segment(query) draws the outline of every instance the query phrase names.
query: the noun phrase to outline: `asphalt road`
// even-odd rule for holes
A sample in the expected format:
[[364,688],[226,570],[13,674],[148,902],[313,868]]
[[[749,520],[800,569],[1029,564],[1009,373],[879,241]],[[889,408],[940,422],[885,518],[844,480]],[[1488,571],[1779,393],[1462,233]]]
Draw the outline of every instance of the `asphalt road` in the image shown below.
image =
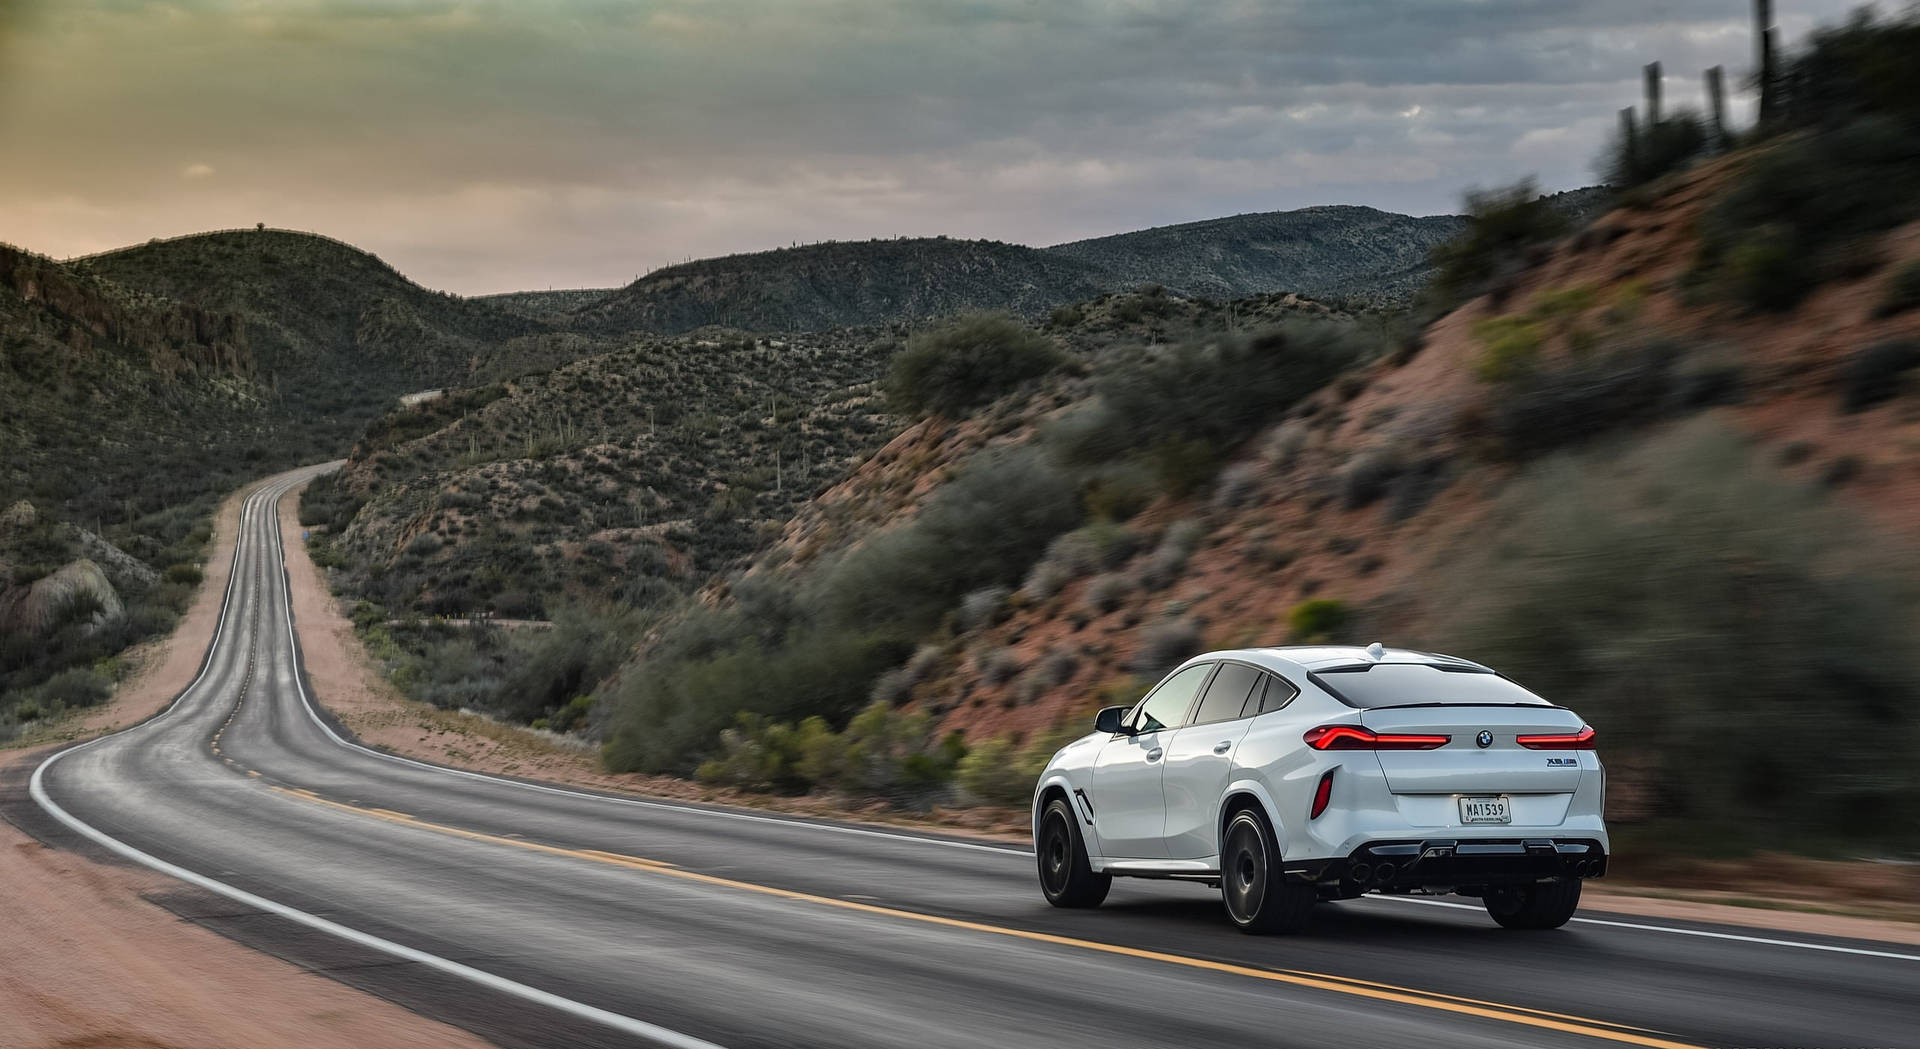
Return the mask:
[[1376,899],[1324,905],[1305,936],[1248,938],[1227,925],[1214,892],[1195,886],[1121,881],[1100,911],[1057,912],[1039,896],[1030,855],[1015,847],[686,805],[637,801],[479,776],[374,753],[345,740],[306,693],[291,622],[273,505],[300,475],[268,481],[245,504],[226,603],[202,676],[158,719],[59,754],[35,770],[30,789],[55,837],[159,868],[184,882],[170,905],[217,930],[509,1045],[932,1046],[1462,1046],[1655,1045],[1888,1047],[1920,1044],[1920,949],[1591,914],[1554,933],[1503,932],[1475,907]]

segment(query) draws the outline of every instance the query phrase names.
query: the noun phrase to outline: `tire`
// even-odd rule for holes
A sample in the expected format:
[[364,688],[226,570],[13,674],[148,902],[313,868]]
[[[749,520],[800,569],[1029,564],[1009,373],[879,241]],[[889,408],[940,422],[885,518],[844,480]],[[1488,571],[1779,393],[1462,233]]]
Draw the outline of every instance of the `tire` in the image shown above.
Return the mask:
[[1060,908],[1091,908],[1099,906],[1111,888],[1112,876],[1092,872],[1083,838],[1078,829],[1075,814],[1065,798],[1055,798],[1044,808],[1035,845],[1040,884],[1049,903]]
[[1582,880],[1577,878],[1563,878],[1520,886],[1489,888],[1483,897],[1484,906],[1491,917],[1505,929],[1538,930],[1559,928],[1568,922],[1577,908],[1581,896]]
[[1241,810],[1230,819],[1222,838],[1221,889],[1226,911],[1237,927],[1250,934],[1297,932],[1307,925],[1319,894],[1313,885],[1289,882],[1279,875],[1279,856],[1272,830],[1264,816],[1255,809]]

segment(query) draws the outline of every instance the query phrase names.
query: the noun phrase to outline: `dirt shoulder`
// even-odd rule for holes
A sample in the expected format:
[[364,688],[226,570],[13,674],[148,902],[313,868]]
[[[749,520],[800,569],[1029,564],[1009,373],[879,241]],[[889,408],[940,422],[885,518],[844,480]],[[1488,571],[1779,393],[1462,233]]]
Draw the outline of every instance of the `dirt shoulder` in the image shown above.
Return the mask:
[[[0,1045],[25,1049],[87,1046],[91,1049],[361,1049],[373,1045],[429,1049],[477,1049],[487,1044],[463,1032],[242,946],[144,900],[147,894],[179,890],[177,883],[142,869],[103,864],[45,846],[9,823],[0,822],[0,928],[7,929],[5,950],[0,950]],[[106,704],[51,726],[28,744],[70,741],[129,726],[163,709],[194,677],[217,617],[230,566],[241,495],[225,501],[216,516],[214,541],[201,588],[173,635],[137,651],[138,666]],[[0,752],[0,767],[15,773],[36,763],[54,748],[44,745]]]
[[[923,816],[898,813],[882,805],[813,797],[783,798],[712,789],[683,779],[608,773],[594,750],[551,735],[406,700],[382,677],[299,539],[296,495],[282,501],[281,517],[295,616],[316,698],[366,744],[398,754],[462,768],[648,797],[703,802],[939,831],[1021,843],[1027,841],[1024,811],[1000,809],[936,810]],[[1804,867],[1806,894],[1798,897],[1752,891],[1741,879],[1727,880],[1710,865],[1692,865],[1652,884],[1598,883],[1586,894],[1589,908],[1615,913],[1901,943],[1920,943],[1920,888],[1914,871],[1874,864],[1839,864],[1772,856]],[[1715,885],[1731,885],[1736,891],[1715,891]]]

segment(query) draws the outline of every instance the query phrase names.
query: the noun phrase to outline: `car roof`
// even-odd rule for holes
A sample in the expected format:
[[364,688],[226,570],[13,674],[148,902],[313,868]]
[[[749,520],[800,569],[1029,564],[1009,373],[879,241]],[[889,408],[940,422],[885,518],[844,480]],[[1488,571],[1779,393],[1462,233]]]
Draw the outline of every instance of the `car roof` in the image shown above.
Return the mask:
[[1347,667],[1360,667],[1378,664],[1412,664],[1453,667],[1491,672],[1489,668],[1471,661],[1447,655],[1413,650],[1388,648],[1377,645],[1369,646],[1333,645],[1301,646],[1281,646],[1214,651],[1192,658],[1188,664],[1221,659],[1235,659],[1282,673],[1314,672]]

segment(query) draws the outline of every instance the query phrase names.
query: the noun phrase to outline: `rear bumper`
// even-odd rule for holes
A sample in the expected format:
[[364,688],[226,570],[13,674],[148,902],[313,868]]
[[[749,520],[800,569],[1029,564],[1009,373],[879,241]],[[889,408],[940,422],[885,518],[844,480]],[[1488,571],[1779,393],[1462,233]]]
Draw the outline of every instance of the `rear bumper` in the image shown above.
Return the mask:
[[1371,890],[1396,891],[1443,887],[1451,891],[1470,890],[1493,885],[1522,884],[1555,877],[1599,877],[1605,874],[1609,856],[1598,839],[1580,838],[1531,837],[1455,839],[1449,838],[1383,840],[1364,843],[1346,857],[1289,862],[1285,867],[1287,877],[1348,893]]

